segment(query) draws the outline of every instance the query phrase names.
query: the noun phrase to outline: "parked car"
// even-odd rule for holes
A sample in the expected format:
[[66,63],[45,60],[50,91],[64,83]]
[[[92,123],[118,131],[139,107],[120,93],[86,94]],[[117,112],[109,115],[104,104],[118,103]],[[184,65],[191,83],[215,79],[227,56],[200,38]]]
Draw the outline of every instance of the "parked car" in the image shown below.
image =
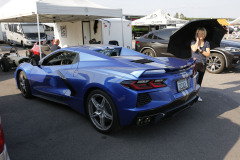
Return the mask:
[[1,116],[0,119],[0,160],[10,160],[7,150],[5,143],[5,140],[3,131],[1,123]]
[[[211,73],[220,73],[226,68],[231,69],[229,68],[235,67],[240,64],[240,42],[226,40],[222,40],[220,47],[212,49],[210,57],[207,60],[207,71]],[[179,29],[175,28],[170,28],[172,29],[163,29],[150,32],[136,40],[135,45],[135,50],[144,54],[154,57],[174,57],[174,55],[170,53],[167,53],[167,50],[170,36]]]
[[30,60],[30,58],[28,57],[19,55],[17,49],[14,47],[12,47],[8,53],[1,54],[0,57],[0,67],[3,72],[8,72],[10,69],[15,68],[20,64],[24,62],[29,62]]
[[89,117],[92,124],[99,131],[105,133],[109,132],[121,125],[122,126],[133,124],[143,125],[156,122],[162,118],[170,116],[191,106],[198,99],[197,94],[200,87],[196,82],[198,75],[194,70],[193,66],[195,62],[194,59],[186,60],[175,58],[155,58],[147,56],[129,49],[111,45],[106,45],[95,44],[91,45],[63,48],[53,52],[40,60],[38,65],[34,65],[30,63],[25,63],[21,65],[16,69],[15,74],[16,83],[25,98],[29,98],[32,96],[36,96],[67,105]]

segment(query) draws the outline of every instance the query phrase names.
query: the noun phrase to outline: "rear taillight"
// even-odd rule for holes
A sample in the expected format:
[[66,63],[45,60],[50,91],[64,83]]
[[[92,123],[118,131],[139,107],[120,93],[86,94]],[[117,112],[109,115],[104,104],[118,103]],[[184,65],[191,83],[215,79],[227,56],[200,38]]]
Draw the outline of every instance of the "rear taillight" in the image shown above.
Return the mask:
[[1,124],[1,119],[0,122],[0,153],[3,151],[4,147],[4,136]]
[[136,45],[137,44],[141,41],[136,41]]
[[166,87],[165,80],[166,79],[158,79],[156,80],[128,80],[121,82],[121,86],[122,85],[125,87],[135,90],[146,90],[150,89],[159,88]]

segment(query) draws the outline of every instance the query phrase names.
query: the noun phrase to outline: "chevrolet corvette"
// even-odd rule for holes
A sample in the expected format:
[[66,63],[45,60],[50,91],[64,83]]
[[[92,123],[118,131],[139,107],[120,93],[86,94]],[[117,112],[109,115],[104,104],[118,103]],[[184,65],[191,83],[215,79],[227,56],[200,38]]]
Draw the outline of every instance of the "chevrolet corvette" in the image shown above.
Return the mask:
[[197,101],[197,94],[200,88],[197,83],[198,74],[194,69],[195,60],[191,59],[187,60],[177,58],[165,57],[150,57],[129,49],[117,46],[96,44],[92,45],[87,45],[64,48],[54,51],[36,63],[23,63],[16,69],[15,74],[16,84],[25,98],[29,98],[33,96],[42,98],[69,106],[88,117],[96,130],[103,133],[107,133],[121,126],[126,126],[131,124],[144,125],[157,122],[161,119],[175,114],[188,108]]

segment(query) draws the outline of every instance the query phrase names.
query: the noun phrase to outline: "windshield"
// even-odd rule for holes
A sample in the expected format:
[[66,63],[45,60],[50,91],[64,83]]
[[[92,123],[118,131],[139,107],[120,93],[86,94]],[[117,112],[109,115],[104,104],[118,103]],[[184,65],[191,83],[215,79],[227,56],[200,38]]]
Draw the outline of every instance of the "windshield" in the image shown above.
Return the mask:
[[[37,25],[29,24],[30,25],[25,24],[23,25],[22,26],[23,32],[26,33],[37,33],[38,31]],[[40,31],[40,33],[43,33],[44,32],[43,25],[39,25]]]
[[[24,34],[26,38],[34,39],[38,39],[38,33],[26,33]],[[40,33],[40,37],[42,38],[45,38],[46,36],[46,34],[44,33]]]

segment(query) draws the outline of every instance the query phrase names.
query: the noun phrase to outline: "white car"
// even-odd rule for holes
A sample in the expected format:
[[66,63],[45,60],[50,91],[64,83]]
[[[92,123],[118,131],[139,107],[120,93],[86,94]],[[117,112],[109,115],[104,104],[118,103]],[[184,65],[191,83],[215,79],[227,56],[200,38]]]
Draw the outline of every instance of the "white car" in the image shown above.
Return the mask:
[[0,160],[10,160],[7,150],[5,143],[5,141],[3,131],[1,124],[1,116],[0,119]]

